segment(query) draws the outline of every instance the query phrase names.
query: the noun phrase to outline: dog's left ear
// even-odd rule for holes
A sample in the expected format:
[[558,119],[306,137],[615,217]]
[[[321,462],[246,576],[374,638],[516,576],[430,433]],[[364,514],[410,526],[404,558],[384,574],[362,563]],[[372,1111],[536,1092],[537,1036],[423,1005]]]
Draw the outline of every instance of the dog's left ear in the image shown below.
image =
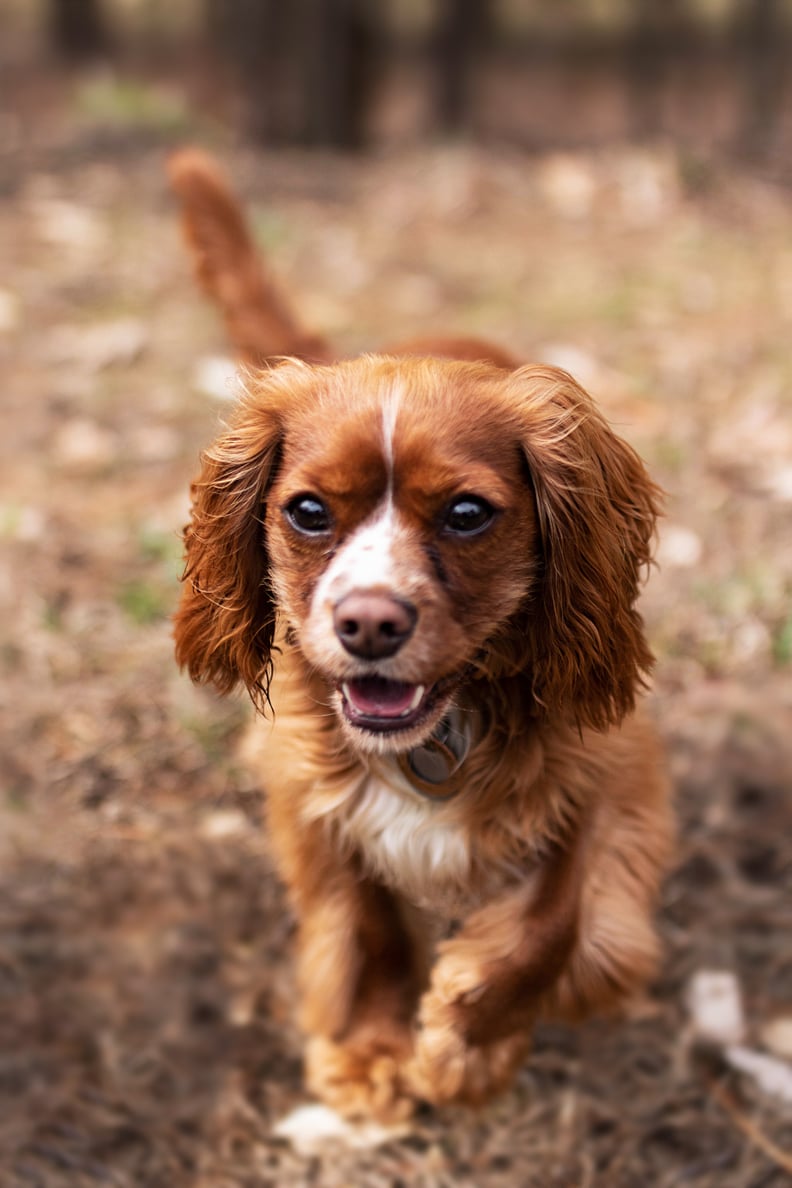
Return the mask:
[[589,396],[565,371],[548,366],[530,366],[513,373],[508,382],[512,407],[519,411],[521,441],[534,489],[542,547],[542,575],[523,621],[528,643],[527,669],[535,699],[547,713],[570,715],[579,725],[603,729],[618,722],[634,707],[635,697],[653,660],[635,604],[642,576],[650,561],[661,495],[635,451],[614,433]]

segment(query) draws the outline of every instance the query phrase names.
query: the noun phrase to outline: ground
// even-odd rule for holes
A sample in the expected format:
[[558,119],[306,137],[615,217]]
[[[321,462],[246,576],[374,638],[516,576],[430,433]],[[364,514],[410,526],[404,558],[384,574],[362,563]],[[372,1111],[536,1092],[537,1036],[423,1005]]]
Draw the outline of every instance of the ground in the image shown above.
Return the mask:
[[[792,1016],[792,612],[792,196],[709,159],[682,158],[666,145],[540,156],[475,146],[400,148],[364,159],[250,153],[156,95],[145,101],[100,79],[99,90],[20,92],[0,121],[0,357],[3,362],[0,523],[0,711],[0,1184],[46,1188],[220,1188],[298,1185],[537,1186],[778,1188],[789,1182],[792,1135],[788,1104],[728,1070],[721,1053],[695,1043],[686,1002],[691,978],[702,969],[733,973],[744,997],[748,1046],[773,1053]],[[234,743],[250,709],[194,689],[173,664],[169,617],[178,594],[179,536],[199,449],[212,439],[231,389],[211,360],[225,349],[221,329],[190,279],[164,177],[165,147],[180,135],[215,144],[250,203],[258,236],[310,322],[351,351],[432,328],[488,335],[527,358],[564,364],[589,387],[668,492],[667,513],[643,606],[658,660],[650,704],[665,738],[677,789],[681,841],[659,914],[666,954],[658,980],[628,1018],[543,1030],[513,1092],[482,1113],[426,1112],[403,1139],[371,1151],[302,1156],[273,1134],[273,1123],[304,1100],[289,955],[293,926],[268,860],[260,791],[236,759]]]

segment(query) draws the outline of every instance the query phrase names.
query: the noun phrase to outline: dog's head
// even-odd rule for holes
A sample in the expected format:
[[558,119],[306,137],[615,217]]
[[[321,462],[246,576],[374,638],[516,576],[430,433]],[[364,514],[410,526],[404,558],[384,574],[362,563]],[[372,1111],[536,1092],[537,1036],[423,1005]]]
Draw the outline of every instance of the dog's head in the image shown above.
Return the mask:
[[222,692],[242,681],[259,703],[266,702],[276,618],[280,617],[310,667],[321,676],[346,735],[359,750],[409,750],[429,735],[464,684],[516,675],[527,681],[537,715],[558,715],[602,729],[628,712],[651,658],[635,606],[641,570],[648,563],[659,497],[636,453],[612,432],[585,392],[562,370],[528,366],[512,372],[490,365],[423,359],[364,358],[320,368],[291,362],[254,376],[228,430],[204,456],[203,472],[193,487],[193,516],[187,532],[186,586],[176,620],[177,657],[195,679],[213,682]]

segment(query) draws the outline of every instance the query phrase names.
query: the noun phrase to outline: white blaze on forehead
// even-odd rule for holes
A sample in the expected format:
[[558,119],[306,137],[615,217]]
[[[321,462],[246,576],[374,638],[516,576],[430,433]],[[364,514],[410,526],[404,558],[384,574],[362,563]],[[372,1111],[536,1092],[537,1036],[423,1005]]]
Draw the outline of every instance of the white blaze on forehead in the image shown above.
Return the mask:
[[368,520],[363,524],[342,544],[317,585],[313,601],[314,608],[334,605],[353,590],[363,590],[381,588],[397,591],[398,579],[395,555],[396,544],[402,530],[393,497],[394,459],[394,435],[402,391],[399,382],[395,382],[383,396],[381,408],[382,448],[387,471],[387,488],[383,501]]
[[401,530],[398,515],[392,501],[389,497],[371,519],[356,530],[340,548],[317,584],[314,600],[316,607],[329,602],[333,605],[351,591],[381,588],[395,589],[397,581],[394,547]]
[[397,416],[402,393],[400,385],[396,381],[384,397],[382,404],[382,418],[383,448],[388,474],[388,494],[392,495],[393,485],[394,463],[394,439]]

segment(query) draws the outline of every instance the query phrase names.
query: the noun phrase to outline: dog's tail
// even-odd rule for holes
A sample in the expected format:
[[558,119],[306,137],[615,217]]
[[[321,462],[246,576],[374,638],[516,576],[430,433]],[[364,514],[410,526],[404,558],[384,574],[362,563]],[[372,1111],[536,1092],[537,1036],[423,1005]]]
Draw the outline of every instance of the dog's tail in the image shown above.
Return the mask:
[[171,185],[181,205],[182,224],[199,283],[219,307],[224,317],[230,341],[239,358],[257,365],[272,357],[289,355],[313,362],[330,361],[334,356],[329,344],[320,336],[306,332],[267,274],[241,209],[222,172],[210,156],[196,149],[184,149],[171,156],[168,168]]

